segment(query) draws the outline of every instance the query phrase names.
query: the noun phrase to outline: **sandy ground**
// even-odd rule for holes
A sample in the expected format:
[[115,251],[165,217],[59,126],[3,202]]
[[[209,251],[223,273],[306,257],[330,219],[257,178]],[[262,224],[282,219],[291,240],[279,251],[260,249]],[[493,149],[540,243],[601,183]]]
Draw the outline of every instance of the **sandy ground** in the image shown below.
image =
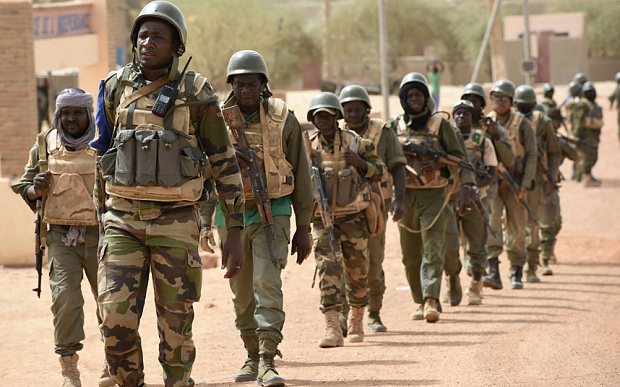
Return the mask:
[[[562,183],[561,195],[564,223],[557,245],[558,264],[552,266],[555,274],[539,284],[526,284],[523,290],[486,290],[483,306],[445,307],[440,321],[435,324],[409,320],[414,307],[400,260],[397,226],[389,222],[385,267],[387,286],[382,316],[389,332],[367,335],[364,342],[333,349],[320,349],[317,343],[323,332],[323,319],[319,309],[319,291],[310,287],[314,266],[312,257],[302,266],[291,264],[283,273],[286,319],[283,342],[280,347],[284,357],[277,361],[278,370],[290,386],[413,386],[421,385],[504,386],[620,386],[620,211],[617,205],[620,191],[620,156],[616,124],[616,111],[609,111],[606,98],[614,84],[599,84],[599,102],[605,109],[606,122],[601,143],[600,157],[593,174],[604,181],[600,189],[585,189],[572,181]],[[44,284],[41,300],[31,290],[37,281],[32,267],[0,269],[0,386],[56,386],[60,384],[60,368],[53,350],[53,331],[49,288]],[[220,269],[205,270],[202,300],[196,306],[195,339],[198,350],[193,376],[199,386],[233,386],[232,377],[246,357],[235,326],[229,287]],[[96,386],[103,359],[103,349],[96,324],[94,300],[84,282],[86,322],[86,337],[79,364],[84,387]],[[149,386],[163,386],[157,355],[158,338],[151,291],[144,313],[141,330],[145,359],[146,380]],[[312,93],[289,93],[290,104],[303,116]],[[444,88],[443,101],[453,102],[462,89]],[[507,273],[507,259],[502,256],[501,272]],[[566,162],[561,168],[565,176],[571,176]],[[392,112],[397,112],[398,100],[391,100]],[[462,283],[467,284],[467,276],[462,273]],[[378,97],[375,106],[381,106]]]

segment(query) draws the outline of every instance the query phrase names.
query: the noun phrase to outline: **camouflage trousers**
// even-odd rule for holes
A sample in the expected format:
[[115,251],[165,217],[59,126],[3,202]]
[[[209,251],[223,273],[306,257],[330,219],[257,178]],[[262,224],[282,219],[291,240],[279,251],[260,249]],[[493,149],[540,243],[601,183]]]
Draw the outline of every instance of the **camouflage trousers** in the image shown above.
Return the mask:
[[[442,274],[444,265],[445,243],[445,232],[448,220],[452,213],[452,209],[449,204],[441,210],[447,194],[447,187],[431,189],[407,189],[405,199],[405,214],[400,223],[410,229],[423,231],[418,233],[412,233],[403,227],[399,227],[402,256],[402,261],[405,267],[405,272],[411,291],[415,304],[423,304],[426,298],[432,298],[439,299]],[[429,228],[436,217],[437,221]]]
[[[229,280],[230,287],[232,291],[233,307],[236,315],[235,326],[240,332],[242,337],[253,336],[260,338],[269,338],[278,344],[283,340],[282,329],[284,324],[285,316],[283,309],[283,298],[281,274],[287,263],[288,251],[288,244],[290,240],[290,217],[286,215],[272,217],[276,238],[273,242],[274,253],[279,262],[277,269],[272,263],[263,226],[259,223],[247,225],[241,232],[241,237],[244,253],[244,264],[241,272]],[[224,244],[227,238],[227,229],[218,226],[218,232],[220,239],[220,248]]]
[[[527,255],[527,262],[530,267],[536,267],[540,265],[540,248],[541,244],[540,231],[540,227],[539,223],[533,221],[528,214],[525,229],[526,233]],[[543,188],[546,184],[537,179],[534,189],[528,191],[528,202],[532,210],[533,215],[540,221],[543,214],[543,199],[544,201]]]
[[[498,258],[504,248],[504,242],[506,247],[507,255],[512,265],[520,266],[524,266],[527,260],[525,229],[527,212],[523,207],[516,199],[512,191],[508,190],[505,197],[500,196],[498,191],[489,189],[487,192],[489,205],[487,209],[489,213],[491,227],[496,231],[496,238],[488,234],[487,245],[487,249],[488,259]],[[506,215],[506,235],[504,240],[504,231],[502,225],[502,216],[505,208]]]
[[190,373],[197,353],[192,338],[192,325],[194,318],[193,303],[199,300],[201,292],[202,273],[198,245],[199,232],[197,210],[192,206],[174,209],[148,220],[140,220],[139,215],[115,211],[106,212],[103,219],[105,230],[98,274],[98,303],[103,322],[100,327],[104,340],[104,348],[111,377],[121,387],[137,386],[144,382],[143,357],[138,329],[145,301],[150,270],[153,280],[159,338],[159,362],[163,367],[164,386],[194,386]]
[[[69,226],[51,225],[47,235],[47,240],[49,267],[49,281],[52,299],[51,309],[53,314],[55,351],[58,355],[70,355],[83,348],[81,341],[85,339],[84,326],[84,300],[81,288],[81,283],[85,273],[93,295],[96,300],[97,292],[97,258],[98,226],[86,227],[85,242],[74,246],[66,246],[62,239],[68,232]],[[97,312],[98,322],[101,323],[98,311]]]
[[561,215],[560,200],[558,192],[554,191],[552,194],[544,198],[543,203],[543,213],[540,224],[541,228],[541,247],[542,251],[553,252],[557,236],[561,229],[562,220]]
[[466,268],[467,274],[471,276],[474,273],[485,273],[487,264],[486,249],[486,245],[488,233],[486,226],[482,217],[473,205],[471,209],[462,217],[457,214],[456,200],[448,204],[453,206],[453,211],[454,215],[448,220],[445,236],[445,264],[444,271],[447,276],[458,275],[463,267],[459,257],[461,242],[460,234],[464,234],[466,255]]
[[339,216],[334,220],[334,232],[336,239],[340,244],[343,259],[335,263],[331,250],[328,236],[320,219],[313,219],[313,233],[315,258],[319,273],[319,285],[321,296],[320,302],[322,311],[333,310],[341,310],[343,305],[340,292],[343,279],[343,270],[346,281],[347,301],[352,306],[367,306],[369,295],[367,274],[369,266],[368,257],[368,230],[364,211],[358,213]]

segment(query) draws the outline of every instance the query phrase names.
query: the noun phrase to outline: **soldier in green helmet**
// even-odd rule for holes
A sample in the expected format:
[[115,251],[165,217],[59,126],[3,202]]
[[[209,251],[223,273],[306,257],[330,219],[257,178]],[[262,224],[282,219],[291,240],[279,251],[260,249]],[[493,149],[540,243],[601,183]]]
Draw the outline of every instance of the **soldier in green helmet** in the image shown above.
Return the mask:
[[[448,284],[447,301],[453,306],[459,305],[462,297],[462,293],[459,276],[462,266],[459,256],[460,245],[459,243],[461,230],[466,240],[466,272],[471,278],[466,292],[468,296],[468,305],[480,305],[482,301],[483,276],[486,270],[487,262],[487,254],[486,247],[488,231],[480,211],[473,209],[462,215],[458,214],[457,194],[453,193],[450,204],[454,209],[454,215],[449,219],[446,231],[445,264],[445,272],[448,277],[447,286]],[[487,176],[476,179],[476,186],[472,188],[478,196],[484,199],[489,185],[496,180],[497,158],[495,150],[490,139],[486,137],[484,132],[479,129],[473,129],[472,124],[475,111],[474,104],[467,100],[461,100],[454,104],[453,113],[455,127],[463,137],[463,144],[469,156],[470,161],[476,169],[487,172]]]
[[[228,240],[222,248],[222,268],[227,268],[225,278],[233,278],[244,267],[240,236],[244,223],[244,200],[241,176],[233,148],[217,102],[218,97],[202,75],[189,71],[181,79],[177,61],[185,50],[187,32],[183,15],[177,7],[165,1],[155,1],[146,5],[135,20],[130,36],[133,46],[134,61],[101,81],[97,106],[98,139],[91,143],[101,156],[95,188],[95,200],[101,214],[104,231],[101,247],[99,268],[98,304],[102,319],[100,326],[109,372],[113,382],[121,386],[144,386],[143,356],[138,329],[147,293],[149,271],[152,272],[160,342],[158,359],[162,366],[165,386],[195,386],[190,374],[197,354],[192,338],[193,304],[200,300],[202,281],[201,261],[198,251],[200,229],[198,209],[209,193],[210,184],[204,173],[205,154],[210,158],[212,175],[228,230]],[[176,97],[164,92],[164,86],[178,80]]]
[[[404,153],[407,159],[406,176],[405,213],[399,225],[402,259],[413,299],[419,307],[411,316],[413,320],[439,321],[441,309],[439,299],[444,261],[445,242],[444,237],[447,222],[451,215],[453,209],[447,205],[456,180],[460,180],[459,201],[460,199],[459,214],[464,214],[470,205],[470,187],[475,184],[475,177],[470,171],[447,166],[431,160],[424,160],[416,154],[404,149]],[[463,160],[469,161],[462,139],[450,123],[438,114],[433,114],[429,107],[430,95],[427,80],[421,73],[408,73],[401,82],[399,96],[404,113],[389,121],[388,126],[397,133],[398,139],[402,144],[413,143],[444,152]]]
[[369,269],[368,250],[369,229],[365,210],[371,205],[369,184],[367,180],[384,181],[387,171],[372,142],[353,132],[339,127],[338,119],[344,118],[342,106],[337,95],[327,92],[322,92],[312,97],[306,118],[319,130],[310,136],[310,158],[320,169],[322,182],[333,218],[333,229],[342,257],[334,257],[326,229],[317,210],[313,215],[314,251],[319,274],[320,308],[324,315],[326,329],[324,337],[320,339],[319,346],[323,348],[340,346],[344,345],[343,334],[339,322],[339,314],[342,308],[341,291],[343,272],[346,279],[346,297],[350,308],[347,339],[351,343],[362,342],[364,337],[363,322],[364,312],[369,300],[369,295],[367,274]]
[[[238,107],[243,115],[245,138],[248,146],[256,152],[265,186],[269,194],[275,237],[272,243],[277,265],[272,262],[264,228],[249,185],[245,187],[246,200],[245,227],[241,234],[245,259],[244,266],[239,274],[229,280],[236,317],[235,324],[239,331],[247,353],[246,361],[234,378],[235,382],[258,380],[260,386],[282,386],[285,382],[275,369],[274,358],[279,353],[278,346],[283,338],[282,331],[285,315],[283,308],[282,273],[287,264],[289,239],[291,243],[291,254],[297,253],[297,263],[301,264],[311,252],[311,240],[309,232],[313,201],[311,180],[300,125],[296,117],[283,100],[274,98],[268,88],[269,76],[264,59],[257,51],[244,50],[231,55],[227,71],[227,81],[232,87],[232,92],[223,104],[222,109]],[[226,242],[227,235],[225,218],[219,204],[215,204],[214,224],[218,230],[221,246]],[[236,155],[242,170],[246,171],[250,161],[247,156],[237,150]],[[295,212],[296,231],[291,240],[290,234],[290,219],[293,208]],[[211,225],[211,212],[201,210],[202,223]],[[233,145],[237,147],[237,141],[233,138]],[[208,244],[205,237],[201,244]],[[268,139],[268,145],[264,145],[264,139]]]
[[555,91],[554,86],[550,83],[545,83],[543,86],[543,98],[540,103],[544,106],[545,110],[545,112],[548,112],[550,108],[555,108],[558,106],[553,98]]
[[608,98],[610,102],[610,109],[612,109],[615,101],[616,105],[616,108],[618,112],[617,118],[618,128],[618,135],[620,140],[620,72],[618,72],[615,76],[615,80],[617,84],[615,89],[614,91]]
[[[394,222],[400,221],[404,213],[405,175],[405,167],[406,161],[399,142],[394,131],[388,129],[385,121],[377,118],[370,118],[369,114],[372,107],[368,93],[362,86],[352,85],[344,88],[340,94],[340,100],[344,111],[345,129],[350,130],[372,141],[378,154],[388,169],[387,179],[381,183],[382,195],[385,201],[385,210],[382,216],[385,225],[391,212]],[[380,234],[372,237],[368,241],[370,267],[368,274],[369,297],[367,326],[371,332],[383,332],[387,330],[379,315],[383,300],[383,295],[386,289],[384,272],[382,265],[384,258],[386,235],[386,226]]]
[[580,149],[581,161],[579,172],[583,177],[583,181],[584,187],[598,187],[603,183],[592,176],[592,169],[598,158],[598,145],[603,124],[603,116],[602,109],[596,102],[597,93],[593,82],[586,82],[582,88],[582,97],[574,108],[572,134],[581,140],[589,143],[592,147],[583,147]]
[[573,82],[579,83],[578,84],[582,87],[589,80],[586,74],[584,73],[576,73],[573,78]]
[[[516,197],[518,194],[519,200],[527,200],[527,193],[534,181],[537,158],[536,137],[531,124],[522,114],[512,108],[515,89],[514,84],[507,80],[500,80],[494,84],[490,92],[494,110],[488,116],[503,127],[509,138],[516,157],[513,166],[506,168],[519,187],[519,191],[516,195],[510,191],[506,178],[502,181],[499,187],[499,195],[491,200],[490,211],[491,225],[497,233],[497,237],[489,236],[487,246],[489,261],[489,274],[485,279],[485,286],[496,288],[499,281],[498,257],[504,249],[504,240],[508,257],[511,263],[511,286],[514,290],[523,288],[522,278],[523,267],[527,261],[527,254],[525,233],[526,213]],[[502,212],[506,210],[506,237],[502,229]]]
[[[544,199],[556,192],[557,179],[562,156],[561,149],[554,132],[551,120],[545,116],[543,112],[536,110],[536,95],[534,89],[528,85],[520,85],[515,91],[515,103],[518,111],[528,119],[535,131],[538,156],[536,172],[533,185],[528,191],[528,202],[532,208],[532,212],[538,220],[542,219],[544,208]],[[538,266],[542,266],[541,273],[548,275],[549,256],[545,255],[542,260],[542,265],[540,259],[540,248],[541,244],[539,224],[528,217],[526,225],[527,255],[528,268],[526,272],[527,282],[535,283],[540,281],[536,274]]]

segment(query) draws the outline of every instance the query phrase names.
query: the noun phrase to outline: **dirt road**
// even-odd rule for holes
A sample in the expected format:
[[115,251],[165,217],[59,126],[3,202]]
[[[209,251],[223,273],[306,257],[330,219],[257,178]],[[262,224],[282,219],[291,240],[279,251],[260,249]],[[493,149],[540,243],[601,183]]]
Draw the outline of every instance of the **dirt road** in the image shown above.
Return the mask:
[[[599,84],[599,102],[605,109],[605,122],[599,160],[592,173],[604,181],[600,189],[586,189],[572,181],[562,182],[561,197],[564,222],[557,246],[558,263],[552,267],[555,273],[538,284],[526,284],[523,290],[485,290],[484,306],[445,306],[440,322],[433,324],[409,320],[414,307],[401,264],[397,227],[390,221],[385,266],[387,286],[382,316],[389,332],[366,335],[364,342],[333,349],[320,349],[317,343],[323,332],[323,320],[319,308],[319,292],[310,288],[314,266],[312,257],[302,266],[295,265],[293,259],[283,274],[286,318],[283,343],[280,348],[285,357],[277,360],[278,370],[290,386],[416,386],[420,385],[473,386],[620,386],[620,170],[620,155],[616,124],[616,111],[609,111],[606,98],[614,84]],[[58,359],[53,350],[53,331],[49,287],[45,285],[40,301],[31,290],[36,282],[34,268],[4,268],[0,273],[0,386],[58,386],[60,379]],[[198,352],[193,374],[198,386],[232,386],[232,376],[246,357],[235,326],[229,287],[220,269],[204,270],[203,300],[196,305],[195,339]],[[86,296],[86,337],[79,364],[84,387],[95,386],[103,361],[103,349],[96,324],[94,298]],[[146,379],[148,386],[162,386],[161,369],[157,360],[158,341],[152,291],[149,295],[142,322],[141,332],[145,357]],[[305,113],[306,95],[289,93],[289,99],[297,101],[296,109]],[[454,101],[460,90],[444,88],[443,101]],[[507,258],[501,256],[503,274],[508,270]],[[571,176],[566,162],[561,168],[565,176]],[[462,273],[462,283],[467,284],[468,277]]]

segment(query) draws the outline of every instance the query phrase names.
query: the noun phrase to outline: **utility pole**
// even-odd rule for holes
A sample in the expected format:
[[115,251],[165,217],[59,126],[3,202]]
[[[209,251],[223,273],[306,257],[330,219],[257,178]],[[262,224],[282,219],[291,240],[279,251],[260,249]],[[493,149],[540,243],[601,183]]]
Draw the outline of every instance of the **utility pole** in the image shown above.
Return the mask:
[[388,58],[387,35],[385,0],[379,0],[379,37],[381,84],[381,89],[383,101],[383,119],[386,120],[390,117],[389,108],[389,98],[390,92],[388,76]]
[[331,79],[331,74],[329,66],[329,56],[328,52],[329,48],[329,24],[331,9],[331,0],[323,0],[323,8],[324,30],[324,34],[322,52],[323,56],[322,67],[322,79],[327,80]]
[[493,5],[492,8],[485,33],[479,52],[475,65],[470,82],[476,82],[477,78],[481,65],[489,40],[490,34],[495,22],[501,1],[502,0],[496,0]]
[[[530,40],[529,17],[529,0],[523,0],[523,5],[524,27],[524,35],[523,39],[524,43],[524,61],[530,61]],[[531,83],[531,76],[530,72],[525,69],[524,68],[525,82],[529,86]]]
[[[503,46],[502,29],[501,24],[502,18],[496,16],[492,28],[490,38],[490,46],[492,70],[492,74],[494,82],[500,79],[505,79],[507,76]],[[488,5],[491,11],[496,1],[499,9],[500,0],[488,0]]]

